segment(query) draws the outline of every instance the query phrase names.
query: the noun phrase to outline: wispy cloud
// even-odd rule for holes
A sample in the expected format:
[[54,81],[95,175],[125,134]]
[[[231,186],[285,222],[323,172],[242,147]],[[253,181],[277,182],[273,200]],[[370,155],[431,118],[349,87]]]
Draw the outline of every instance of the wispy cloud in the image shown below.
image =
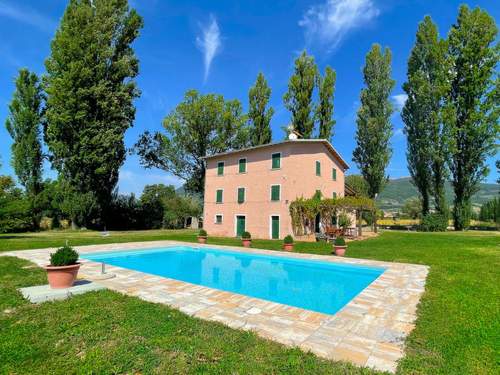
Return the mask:
[[0,17],[8,18],[15,21],[23,23],[28,25],[33,26],[43,31],[48,32],[52,32],[56,27],[56,22],[52,19],[40,13],[36,10],[32,8],[24,6],[20,6],[17,4],[10,4],[6,2],[2,1],[0,4]]
[[308,9],[299,22],[299,25],[304,28],[306,40],[308,44],[316,42],[322,45],[329,52],[333,50],[338,46],[349,31],[353,29],[358,28],[379,15],[380,11],[375,6],[372,0],[326,0],[324,3],[312,6]]
[[397,94],[399,95],[394,95],[391,97],[395,107],[397,111],[401,111],[408,97],[406,94]]
[[217,23],[216,18],[212,15],[210,15],[210,22],[206,25],[202,27],[202,35],[198,36],[196,39],[197,44],[204,56],[204,81],[206,81],[208,77],[213,59],[220,50],[221,46],[221,37],[219,27]]

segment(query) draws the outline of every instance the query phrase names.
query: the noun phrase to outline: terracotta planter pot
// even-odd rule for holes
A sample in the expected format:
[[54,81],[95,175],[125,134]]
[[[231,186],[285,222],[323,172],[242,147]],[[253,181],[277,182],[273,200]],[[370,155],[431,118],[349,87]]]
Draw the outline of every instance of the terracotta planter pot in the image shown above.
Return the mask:
[[242,239],[242,243],[244,247],[250,247],[251,245],[251,241],[253,240],[249,239]]
[[199,236],[197,237],[198,239],[198,243],[202,244],[206,244],[207,240],[207,237],[203,236]]
[[283,245],[283,249],[286,251],[293,251],[294,246],[293,242],[292,244],[285,244]]
[[335,255],[340,256],[344,256],[346,251],[347,246],[334,246],[335,251]]
[[77,276],[80,266],[79,262],[77,264],[65,266],[46,266],[44,267],[47,272],[47,276],[50,287],[54,289],[68,288],[72,286]]

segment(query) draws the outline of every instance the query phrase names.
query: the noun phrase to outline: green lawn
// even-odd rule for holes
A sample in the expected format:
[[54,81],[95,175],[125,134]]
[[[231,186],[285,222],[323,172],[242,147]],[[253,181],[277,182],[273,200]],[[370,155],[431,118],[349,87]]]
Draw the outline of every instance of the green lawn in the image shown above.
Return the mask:
[[[60,302],[32,305],[22,300],[14,288],[45,282],[43,270],[21,268],[29,263],[17,259],[0,257],[0,373],[242,373],[342,373],[373,373],[346,364],[329,362],[257,337],[251,333],[233,330],[218,324],[192,318],[172,309],[108,291],[91,293]],[[495,374],[499,372],[500,292],[500,234],[496,233],[443,233],[433,234],[385,232],[378,238],[349,244],[348,256],[382,260],[426,264],[431,266],[426,292],[420,304],[417,325],[407,341],[407,354],[398,367],[399,373],[425,374]],[[194,231],[142,231],[138,232],[114,232],[106,239],[94,232],[61,232],[0,236],[0,251],[15,249],[60,246],[67,238],[72,245],[166,239],[195,241]],[[330,247],[323,243],[298,243],[296,251],[329,254]],[[277,249],[281,248],[281,241],[254,241],[254,247]],[[235,239],[212,239],[208,243],[239,244]]]

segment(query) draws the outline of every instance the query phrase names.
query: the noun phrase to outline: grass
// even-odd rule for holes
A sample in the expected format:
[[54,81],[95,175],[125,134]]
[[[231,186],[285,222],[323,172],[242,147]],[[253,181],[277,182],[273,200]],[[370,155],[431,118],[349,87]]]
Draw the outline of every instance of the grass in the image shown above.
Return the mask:
[[[296,373],[373,373],[369,370],[356,368],[345,363],[329,362],[257,337],[251,333],[233,330],[218,324],[189,317],[175,310],[108,291],[86,294],[66,301],[33,305],[24,302],[14,288],[45,282],[42,270],[21,268],[28,263],[18,259],[0,257],[0,373],[66,373],[70,372],[85,373]],[[431,265],[424,296],[420,303],[416,328],[408,337],[406,355],[399,365],[398,372],[416,374],[495,374],[499,372],[500,293],[500,260],[498,232],[430,233],[385,232],[377,238],[349,244],[348,255],[354,257]],[[144,231],[140,232],[113,232],[109,238],[93,232],[61,232],[0,236],[0,251],[15,249],[59,246],[68,238],[72,245],[165,239],[195,241],[195,231]],[[328,255],[331,247],[323,243],[296,243],[295,251]],[[254,240],[253,247],[281,249],[282,241]],[[211,244],[240,245],[239,240],[208,238]]]

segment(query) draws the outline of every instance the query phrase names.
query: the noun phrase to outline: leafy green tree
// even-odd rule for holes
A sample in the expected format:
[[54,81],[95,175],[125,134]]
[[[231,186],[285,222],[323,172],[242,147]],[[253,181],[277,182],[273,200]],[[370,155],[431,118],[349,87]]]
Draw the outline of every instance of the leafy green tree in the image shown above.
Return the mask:
[[202,211],[200,200],[190,196],[184,196],[176,195],[163,202],[165,210],[163,221],[165,229],[166,228],[174,229],[183,227],[185,220],[189,217],[199,217]]
[[47,101],[45,138],[50,151],[52,164],[59,173],[68,188],[64,206],[71,217],[73,224],[88,224],[99,215],[104,215],[117,182],[119,169],[126,157],[124,134],[132,125],[135,117],[134,99],[140,95],[134,80],[138,73],[139,63],[131,46],[137,37],[143,23],[136,11],[129,9],[127,0],[70,0],[51,45],[51,55],[45,62],[47,73],[44,79]]
[[165,170],[185,181],[185,188],[190,193],[202,195],[204,190],[205,162],[203,157],[248,146],[250,138],[246,119],[242,112],[242,107],[238,100],[224,100],[223,96],[214,94],[202,95],[195,90],[191,90],[186,93],[183,101],[164,119],[163,124],[166,134],[158,132],[154,134],[147,132],[141,135],[135,146],[137,152],[143,165],[148,168],[155,167]]
[[270,143],[272,139],[272,133],[270,123],[272,117],[274,113],[274,109],[272,107],[266,108],[269,102],[271,94],[271,90],[263,74],[259,73],[254,86],[249,89],[249,111],[248,116],[251,128],[251,145],[254,146]]
[[408,97],[402,111],[402,118],[405,125],[404,130],[407,137],[407,153],[408,167],[414,184],[420,193],[422,206],[422,215],[429,214],[430,196],[433,195],[437,212],[445,215],[448,211],[445,196],[445,191],[444,187],[447,176],[446,160],[448,155],[449,136],[441,120],[443,103],[447,90],[446,74],[447,70],[445,41],[440,40],[437,27],[427,15],[419,25],[416,36],[416,41],[408,61],[407,81],[402,86]]
[[328,65],[325,70],[325,76],[318,78],[319,96],[319,103],[316,108],[316,112],[315,114],[319,124],[319,138],[329,140],[333,137],[335,121],[333,118],[334,106],[334,96],[336,76],[336,72],[331,68]]
[[165,209],[164,202],[176,196],[175,186],[171,185],[155,184],[153,185],[146,185],[140,198],[140,202],[143,212],[145,213],[144,218],[144,226],[149,229],[152,228],[162,228],[165,214]]
[[448,34],[448,53],[452,66],[449,72],[449,78],[451,86],[448,98],[448,104],[450,109],[447,113],[446,120],[452,134],[452,156],[449,164],[455,196],[454,201],[453,215],[455,231],[468,228],[471,208],[471,196],[478,190],[479,182],[488,174],[488,168],[485,162],[487,157],[495,152],[495,143],[499,138],[500,90],[500,79],[496,70],[499,60],[500,46],[496,43],[497,29],[494,19],[479,7],[472,10],[463,4],[459,10],[458,18]]
[[[392,126],[390,119],[394,109],[389,98],[395,83],[391,76],[391,52],[387,47],[383,53],[380,45],[374,44],[366,57],[366,62],[363,70],[364,80],[366,87],[362,89],[360,97],[361,103],[357,116],[357,128],[355,137],[357,145],[353,153],[353,159],[357,165],[368,185],[368,196],[374,200],[388,179],[385,174],[385,170],[393,153],[389,142],[392,135]],[[376,219],[373,225],[376,231]]]
[[43,115],[42,110],[42,104],[43,98],[42,89],[37,75],[25,69],[21,69],[15,83],[15,91],[11,102],[9,106],[9,115],[6,121],[6,127],[13,140],[11,151],[11,163],[21,185],[25,188],[33,216],[33,224],[36,229],[39,225],[41,211],[37,204],[37,197],[43,189],[43,183],[42,179],[43,169],[43,157],[41,141],[41,128]]
[[366,181],[362,175],[347,175],[349,176],[345,176],[345,184],[349,186],[352,190],[354,190],[356,196],[364,197],[368,197],[368,185]]
[[22,190],[16,187],[14,180],[9,176],[0,176],[0,232],[21,232],[31,230],[33,225],[31,217],[30,203],[23,194]]
[[314,126],[314,119],[312,115],[313,107],[312,97],[318,74],[318,69],[313,57],[308,55],[304,50],[301,55],[295,60],[294,74],[290,78],[288,85],[288,90],[283,97],[285,107],[292,113],[292,124],[295,130],[300,133],[303,138],[312,138]]
[[422,210],[422,203],[419,198],[415,197],[406,200],[402,208],[402,213],[406,216],[412,219],[416,219],[421,217],[423,213]]
[[496,223],[500,223],[500,200],[499,198],[495,198],[483,204],[480,209],[479,216],[479,220],[484,221],[491,221]]

